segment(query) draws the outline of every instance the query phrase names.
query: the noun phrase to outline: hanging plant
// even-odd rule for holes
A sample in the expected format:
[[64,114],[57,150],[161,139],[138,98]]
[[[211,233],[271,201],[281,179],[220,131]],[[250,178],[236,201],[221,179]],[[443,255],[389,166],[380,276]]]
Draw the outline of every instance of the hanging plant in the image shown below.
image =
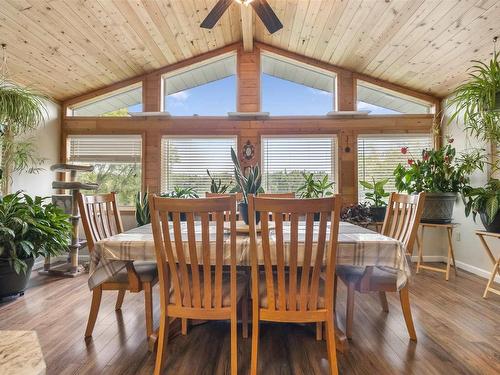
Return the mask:
[[6,79],[7,72],[6,67],[5,45],[2,45],[4,53],[0,79],[0,124],[1,162],[0,166],[1,190],[4,195],[9,194],[12,181],[12,173],[17,172],[22,172],[35,173],[40,170],[40,166],[44,160],[37,155],[35,143],[33,139],[27,138],[28,134],[42,124],[47,114],[44,102],[49,100],[47,97],[28,88],[22,87]]
[[474,61],[475,65],[470,68],[470,80],[457,88],[452,94],[447,103],[447,107],[452,110],[452,114],[448,121],[448,125],[462,115],[465,128],[468,133],[482,141],[488,141],[496,143],[500,143],[500,71],[499,52],[495,51],[491,60],[487,63],[479,61]]

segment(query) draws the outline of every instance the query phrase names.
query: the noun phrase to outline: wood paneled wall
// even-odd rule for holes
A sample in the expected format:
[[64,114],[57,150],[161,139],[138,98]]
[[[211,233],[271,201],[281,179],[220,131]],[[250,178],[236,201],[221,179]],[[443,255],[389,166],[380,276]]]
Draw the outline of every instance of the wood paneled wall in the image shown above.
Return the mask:
[[[255,158],[249,162],[241,157],[243,166],[260,162],[261,153],[260,140],[263,135],[335,134],[338,138],[338,192],[342,194],[345,203],[357,202],[357,135],[371,133],[430,133],[434,115],[405,115],[350,117],[304,116],[282,117],[273,117],[261,120],[244,119],[240,120],[226,117],[133,117],[116,118],[110,117],[70,117],[66,115],[68,105],[79,102],[80,98],[74,98],[64,104],[61,157],[62,162],[66,159],[66,137],[70,134],[141,134],[143,138],[143,189],[159,193],[161,182],[161,137],[165,135],[236,135],[238,139],[239,151],[248,140],[255,146]],[[267,47],[260,44],[251,52],[244,52],[241,44],[231,47],[237,50],[238,74],[238,88],[237,109],[241,112],[258,112],[261,108],[260,81],[260,50]],[[201,56],[171,67],[166,67],[131,81],[143,80],[143,111],[152,112],[161,111],[163,98],[161,74],[201,61]],[[356,74],[304,58],[303,62],[329,69],[337,74],[337,109],[344,111],[354,110],[356,103]],[[421,93],[415,93],[416,97],[428,99],[437,104],[439,99]],[[300,59],[301,57],[285,51],[281,51],[286,57]],[[81,97],[87,100],[92,97],[92,92]],[[231,48],[225,47],[219,53],[227,53]],[[103,95],[107,89],[101,89],[96,94]],[[409,90],[401,88],[407,96]],[[111,92],[115,88],[111,86],[107,90]],[[206,59],[217,54],[212,52]],[[272,52],[281,53],[273,47]]]

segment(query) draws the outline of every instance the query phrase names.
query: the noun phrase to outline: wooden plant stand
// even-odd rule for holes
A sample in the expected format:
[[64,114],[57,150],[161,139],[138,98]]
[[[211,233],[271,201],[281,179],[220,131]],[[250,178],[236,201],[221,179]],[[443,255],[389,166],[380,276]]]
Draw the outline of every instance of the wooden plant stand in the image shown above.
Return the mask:
[[500,233],[496,233],[483,231],[476,231],[476,234],[479,238],[481,242],[491,261],[494,265],[491,275],[489,279],[482,298],[487,298],[488,292],[492,292],[500,295],[500,290],[493,288],[494,281],[497,274],[500,274],[500,256],[496,259],[493,254],[491,249],[487,242],[486,243],[485,237],[500,239]]
[[[420,269],[424,269],[439,272],[445,273],[445,278],[447,282],[449,280],[450,268],[452,259],[455,273],[455,277],[457,275],[456,264],[454,254],[452,236],[454,227],[457,225],[453,223],[446,224],[424,223],[420,223],[421,231],[420,236],[417,236],[418,258],[416,270],[416,273],[419,273]],[[426,265],[424,265],[423,256],[423,245],[424,231],[425,227],[430,228],[445,229],[447,233],[448,245],[446,268],[444,269]]]
[[83,267],[79,265],[78,258],[79,249],[85,244],[79,241],[79,224],[80,218],[77,201],[77,196],[80,190],[96,190],[99,186],[96,184],[83,183],[76,181],[76,176],[78,171],[86,172],[93,171],[94,167],[89,165],[56,164],[51,166],[51,170],[57,172],[69,173],[69,181],[53,181],[52,188],[59,190],[69,190],[71,194],[53,195],[53,203],[61,207],[66,213],[71,214],[72,231],[71,242],[69,245],[69,254],[66,262],[61,262],[51,263],[51,258],[46,256],[43,270],[39,271],[40,274],[69,277],[75,277],[83,273]]

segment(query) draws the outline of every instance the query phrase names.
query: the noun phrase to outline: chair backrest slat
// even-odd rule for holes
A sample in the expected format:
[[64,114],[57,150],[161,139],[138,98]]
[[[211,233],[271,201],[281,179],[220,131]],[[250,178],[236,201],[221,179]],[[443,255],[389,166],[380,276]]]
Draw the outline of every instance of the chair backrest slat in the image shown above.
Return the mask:
[[[262,193],[258,195],[259,197],[264,198],[287,198],[294,199],[295,197],[295,192],[286,192],[284,193]],[[290,220],[290,214],[287,213],[282,215],[285,220],[288,221]],[[271,217],[274,222],[277,219],[274,217],[275,213],[271,213]]]
[[395,193],[391,193],[387,207],[386,215],[381,233],[387,236],[394,238],[403,243],[407,253],[411,253],[413,249],[413,245],[416,238],[421,216],[423,212],[425,199],[425,193],[421,193],[417,195],[410,195]]
[[[336,196],[328,198],[313,199],[270,198],[249,196],[249,208],[252,266],[252,294],[256,292],[260,277],[265,277],[267,304],[267,310],[280,312],[293,311],[315,311],[319,309],[318,304],[320,297],[325,301],[328,309],[332,309],[333,283],[333,277],[335,270],[336,251],[339,223],[340,198]],[[261,221],[261,233],[260,244],[264,266],[264,272],[263,276],[258,270],[258,257],[259,251],[255,220],[256,213],[260,213]],[[319,290],[320,275],[326,267],[326,288]],[[315,213],[320,213],[320,221],[315,223],[314,219]],[[284,223],[284,214],[289,214],[290,222]],[[300,217],[305,217],[305,222],[299,222]],[[274,227],[270,225],[270,220],[274,222]],[[288,288],[285,287],[288,278]],[[259,298],[255,294],[252,298]],[[325,254],[327,259],[325,266]]]
[[[236,196],[199,199],[162,198],[152,195],[149,200],[154,238],[160,279],[165,282],[159,284],[161,288],[167,288],[169,277],[172,283],[174,298],[174,304],[178,308],[193,308],[215,310],[223,308],[223,271],[226,254],[224,250],[229,249],[231,262],[230,271],[231,281],[236,280],[236,256],[235,235],[225,233],[224,218],[225,214],[229,213],[231,227],[236,233]],[[196,227],[195,218],[200,220],[201,227]],[[181,221],[181,214],[187,218],[185,222]],[[170,293],[166,290],[161,294],[166,296]],[[170,269],[170,276],[165,270]]]
[[95,243],[98,241],[123,232],[123,228],[120,215],[117,207],[116,194],[113,192],[108,194],[88,195],[78,194],[77,199],[82,223],[86,237],[88,247],[90,252],[94,251]]

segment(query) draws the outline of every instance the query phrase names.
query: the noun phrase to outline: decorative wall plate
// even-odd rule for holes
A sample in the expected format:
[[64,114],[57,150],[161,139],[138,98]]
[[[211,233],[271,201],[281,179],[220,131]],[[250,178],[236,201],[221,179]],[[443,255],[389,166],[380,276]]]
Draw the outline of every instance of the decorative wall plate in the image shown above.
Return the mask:
[[242,153],[245,160],[251,160],[254,158],[255,154],[255,146],[251,144],[250,140],[247,140],[246,144],[243,147]]

